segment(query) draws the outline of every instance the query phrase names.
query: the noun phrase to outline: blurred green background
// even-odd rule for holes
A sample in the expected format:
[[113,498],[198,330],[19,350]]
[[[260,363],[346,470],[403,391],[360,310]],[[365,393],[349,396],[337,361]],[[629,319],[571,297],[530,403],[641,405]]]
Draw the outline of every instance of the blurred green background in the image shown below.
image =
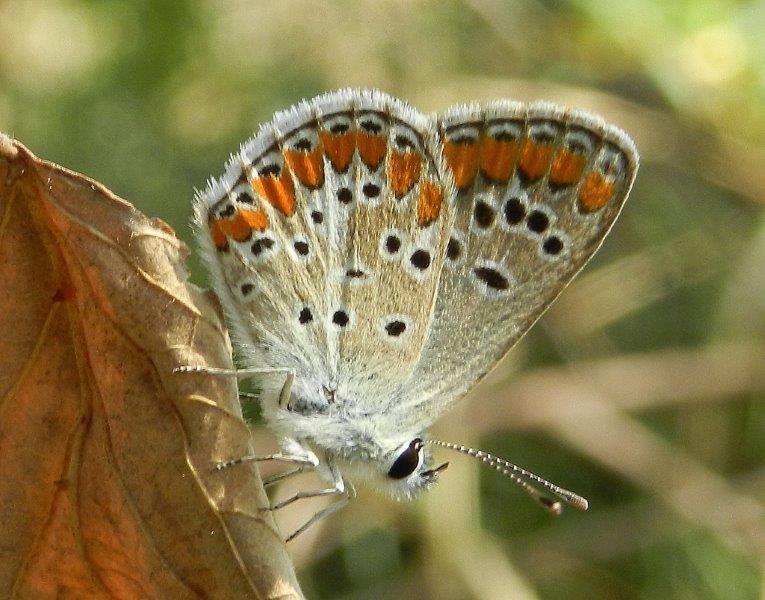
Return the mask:
[[[418,502],[398,505],[363,489],[350,507],[297,540],[291,547],[308,598],[695,598],[750,599],[765,595],[765,168],[765,2],[685,0],[538,0],[377,0],[322,2],[308,0],[132,1],[0,0],[0,127],[40,156],[94,177],[150,215],[163,218],[193,247],[188,223],[193,189],[221,173],[224,160],[272,112],[328,89],[347,86],[376,86],[431,112],[456,102],[495,98],[546,99],[599,112],[634,135],[643,160],[632,196],[603,249],[552,309],[491,376],[439,424],[435,434],[493,451],[591,499],[590,512],[549,517],[500,475],[455,456],[440,485]],[[286,532],[318,507],[315,503],[283,515]],[[206,276],[192,256],[192,279],[203,284]],[[268,432],[257,430],[258,443],[273,448]]]

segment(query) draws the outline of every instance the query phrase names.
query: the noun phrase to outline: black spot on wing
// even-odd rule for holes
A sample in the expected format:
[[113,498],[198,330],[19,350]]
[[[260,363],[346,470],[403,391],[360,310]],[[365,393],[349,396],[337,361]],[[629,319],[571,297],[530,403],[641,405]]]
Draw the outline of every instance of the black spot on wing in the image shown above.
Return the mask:
[[496,269],[489,267],[476,267],[473,271],[476,277],[490,288],[495,290],[502,291],[509,289],[509,280]]

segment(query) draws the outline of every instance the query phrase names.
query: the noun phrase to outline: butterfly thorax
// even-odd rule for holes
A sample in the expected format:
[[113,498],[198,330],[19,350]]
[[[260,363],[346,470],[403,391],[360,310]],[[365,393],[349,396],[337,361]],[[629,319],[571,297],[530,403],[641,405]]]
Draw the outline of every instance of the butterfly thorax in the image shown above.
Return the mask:
[[[436,482],[440,469],[432,469],[431,456],[420,440],[423,436],[421,420],[400,410],[383,413],[364,412],[359,408],[363,403],[349,401],[344,403],[301,402],[295,396],[286,408],[274,402],[264,404],[264,415],[270,427],[280,439],[295,443],[315,453],[325,465],[332,464],[341,469],[344,479],[349,482],[365,482],[397,499],[410,499]],[[402,471],[402,455],[405,463]],[[326,474],[328,480],[332,477]]]
[[[420,415],[397,407],[398,400],[392,397],[375,399],[350,395],[343,390],[333,390],[331,394],[325,385],[302,380],[297,374],[290,399],[285,406],[275,401],[263,401],[263,414],[269,425],[279,436],[297,439],[336,457],[349,461],[376,462],[389,455],[402,445],[421,434],[424,424]],[[376,407],[388,407],[382,410],[369,410],[370,405]],[[273,393],[266,393],[266,397],[275,398],[275,389]]]

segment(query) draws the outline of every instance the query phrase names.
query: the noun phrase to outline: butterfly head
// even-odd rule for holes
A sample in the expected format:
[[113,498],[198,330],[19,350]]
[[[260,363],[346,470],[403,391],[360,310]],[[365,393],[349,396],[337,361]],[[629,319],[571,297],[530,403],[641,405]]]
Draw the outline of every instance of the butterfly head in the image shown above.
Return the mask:
[[383,450],[380,444],[375,444],[375,450],[371,451],[371,444],[362,450],[362,445],[357,445],[335,455],[343,463],[343,473],[349,475],[351,479],[364,481],[399,500],[411,499],[433,486],[438,480],[441,473],[448,467],[448,463],[434,464],[427,443],[420,437],[409,437],[406,441],[396,446],[391,450]]
[[421,491],[429,488],[436,483],[440,475],[448,466],[448,462],[433,467],[432,458],[421,438],[414,438],[396,449],[393,453],[387,454],[382,466],[387,468],[385,475],[385,485],[394,497],[404,497],[409,498]]

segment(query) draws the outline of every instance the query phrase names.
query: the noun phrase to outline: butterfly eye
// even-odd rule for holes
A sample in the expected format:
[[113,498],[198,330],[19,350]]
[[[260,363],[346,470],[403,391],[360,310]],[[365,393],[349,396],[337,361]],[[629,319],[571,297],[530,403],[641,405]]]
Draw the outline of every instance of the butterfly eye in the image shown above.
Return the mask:
[[388,473],[388,477],[395,479],[402,479],[412,474],[418,466],[420,461],[420,451],[424,445],[420,438],[416,438],[400,453],[393,463]]

